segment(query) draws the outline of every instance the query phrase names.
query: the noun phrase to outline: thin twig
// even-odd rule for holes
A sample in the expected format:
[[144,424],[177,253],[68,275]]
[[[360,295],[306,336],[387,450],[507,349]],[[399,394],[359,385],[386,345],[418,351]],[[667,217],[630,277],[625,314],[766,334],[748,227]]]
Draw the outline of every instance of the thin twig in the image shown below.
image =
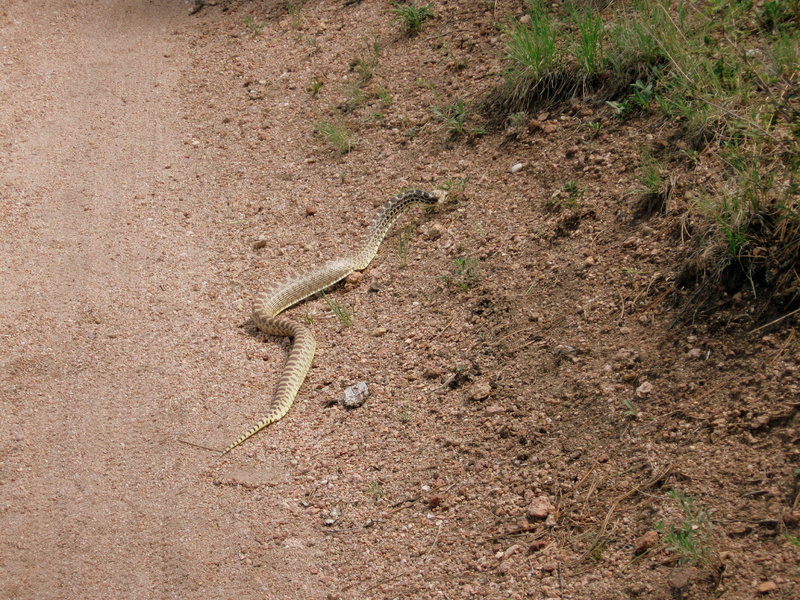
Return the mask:
[[770,326],[778,322],[799,312],[800,312],[800,307],[770,322],[760,326],[750,331],[749,333],[753,333]]
[[187,445],[195,447],[201,449],[217,453],[217,454],[221,454],[223,450],[216,449],[201,445],[196,443],[181,439],[178,439],[178,441]]
[[439,521],[438,526],[437,532],[433,542],[428,549],[424,555],[420,558],[420,562],[424,560],[428,556],[435,546],[438,541],[441,530],[443,525],[443,521]]

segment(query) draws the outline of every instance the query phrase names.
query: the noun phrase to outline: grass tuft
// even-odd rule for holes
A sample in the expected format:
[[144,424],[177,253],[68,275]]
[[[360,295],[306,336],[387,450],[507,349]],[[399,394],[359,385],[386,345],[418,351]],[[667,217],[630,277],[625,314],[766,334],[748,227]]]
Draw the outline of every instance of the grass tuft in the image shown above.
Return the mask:
[[444,123],[445,127],[447,141],[453,141],[463,138],[471,140],[485,135],[486,131],[480,127],[469,127],[465,124],[468,119],[466,105],[463,99],[457,98],[453,104],[440,107],[435,107],[431,108],[431,112],[440,120]]
[[333,148],[343,155],[352,151],[356,144],[356,139],[355,135],[346,125],[329,121],[323,121],[316,124],[315,129],[318,134]]
[[416,36],[420,31],[424,22],[433,16],[433,4],[420,5],[414,0],[409,3],[403,3],[397,2],[392,11],[396,15],[396,19],[402,23],[406,34],[410,37]]
[[664,545],[669,552],[676,554],[679,565],[708,565],[711,561],[714,554],[710,539],[712,530],[712,526],[707,513],[696,506],[694,499],[673,488],[666,494],[678,502],[685,519],[678,525],[666,525],[660,521],[655,524],[656,529],[661,532]]

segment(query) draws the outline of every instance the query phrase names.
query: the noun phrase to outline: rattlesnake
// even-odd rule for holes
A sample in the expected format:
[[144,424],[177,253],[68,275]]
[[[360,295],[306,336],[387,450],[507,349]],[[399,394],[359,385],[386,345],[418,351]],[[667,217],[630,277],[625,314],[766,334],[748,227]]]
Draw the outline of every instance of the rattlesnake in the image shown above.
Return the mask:
[[286,365],[279,380],[274,398],[265,416],[223,451],[223,455],[231,450],[268,425],[281,419],[288,411],[311,365],[316,346],[312,332],[306,327],[278,315],[291,306],[337,283],[353,272],[365,269],[370,263],[391,226],[403,212],[414,204],[434,205],[443,198],[445,192],[437,191],[431,193],[415,190],[401,193],[395,196],[380,209],[368,231],[361,249],[351,256],[332,260],[309,272],[288,280],[257,297],[254,303],[252,318],[258,329],[267,334],[295,338]]

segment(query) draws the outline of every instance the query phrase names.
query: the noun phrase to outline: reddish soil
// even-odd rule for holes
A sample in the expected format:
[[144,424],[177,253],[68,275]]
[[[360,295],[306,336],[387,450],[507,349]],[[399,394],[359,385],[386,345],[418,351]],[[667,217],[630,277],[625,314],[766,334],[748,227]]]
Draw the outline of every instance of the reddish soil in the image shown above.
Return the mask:
[[[436,15],[416,38],[405,37],[384,1],[309,0],[290,15],[284,2],[212,2],[192,17],[181,0],[7,0],[0,9],[0,273],[0,598],[498,598],[796,598],[799,590],[800,345],[796,315],[766,327],[742,295],[728,298],[716,313],[694,312],[673,284],[687,251],[681,232],[689,194],[678,186],[664,216],[634,217],[639,149],[665,143],[660,121],[648,117],[620,123],[603,106],[576,102],[540,115],[516,131],[494,131],[474,141],[451,141],[431,110],[461,96],[474,101],[497,83],[504,45],[492,21],[522,11],[522,2],[435,2]],[[178,440],[221,449],[257,420],[267,407],[286,355],[287,340],[263,337],[247,322],[252,297],[276,280],[352,250],[377,207],[403,187],[426,188],[467,177],[436,212],[414,211],[395,229],[363,276],[328,293],[353,319],[343,326],[323,298],[306,302],[286,314],[310,322],[319,343],[314,366],[288,416],[222,458]],[[345,121],[359,137],[355,150],[342,156],[313,131],[321,120]],[[372,393],[363,407],[346,412],[339,404],[345,386],[366,380]],[[381,51],[359,98],[350,92],[377,41]],[[671,530],[690,538],[695,555],[672,548]]]

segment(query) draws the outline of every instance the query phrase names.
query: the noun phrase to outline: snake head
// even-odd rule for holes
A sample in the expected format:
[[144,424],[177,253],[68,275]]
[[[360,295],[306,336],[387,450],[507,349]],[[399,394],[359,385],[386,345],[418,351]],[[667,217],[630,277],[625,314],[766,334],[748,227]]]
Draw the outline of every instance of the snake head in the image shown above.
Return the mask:
[[431,191],[431,195],[437,199],[437,203],[441,203],[445,201],[448,193],[446,190],[440,189],[435,189]]

